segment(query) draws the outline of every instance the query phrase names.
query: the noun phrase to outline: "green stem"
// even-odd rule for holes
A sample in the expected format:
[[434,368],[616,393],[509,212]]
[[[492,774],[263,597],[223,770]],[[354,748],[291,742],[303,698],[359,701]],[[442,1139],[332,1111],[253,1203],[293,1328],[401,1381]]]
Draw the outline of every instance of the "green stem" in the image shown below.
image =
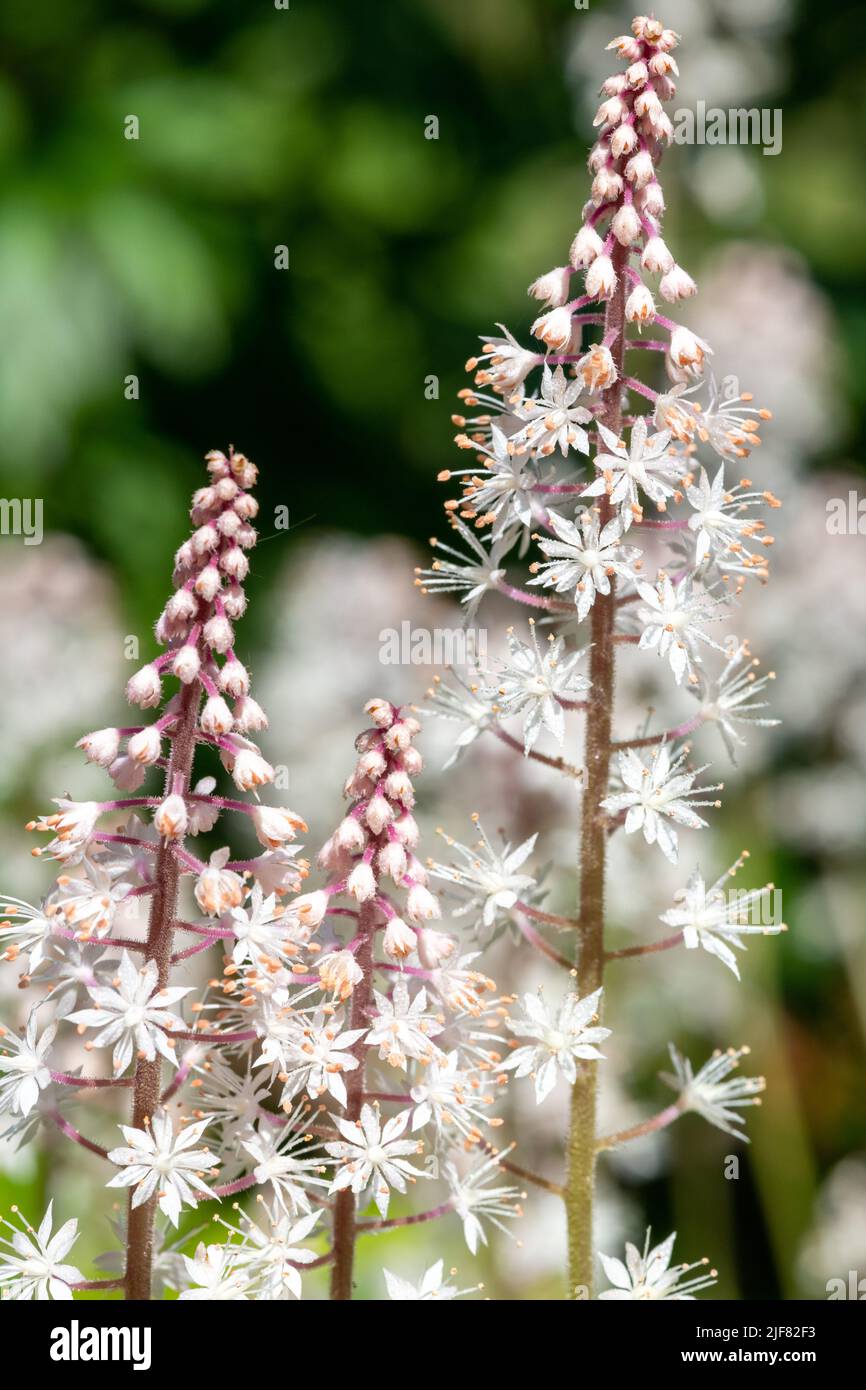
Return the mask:
[[[581,863],[577,965],[579,994],[584,998],[603,984],[604,958],[604,908],[607,820],[599,806],[608,793],[611,734],[615,686],[615,644],[613,638],[616,599],[613,579],[609,596],[597,596],[592,609],[590,644],[590,697],[587,703],[584,761],[586,770],[581,823]],[[567,1220],[568,1256],[568,1299],[591,1298],[594,1272],[593,1211],[596,1147],[597,1062],[585,1062],[572,1089],[567,1150],[567,1172],[564,1197]],[[615,329],[617,333],[610,350],[619,375],[622,371],[625,329],[625,269],[628,251],[617,244],[611,256],[618,277],[617,288],[606,307],[604,331],[607,341]],[[604,423],[617,435],[622,425],[621,384],[618,380],[604,392]],[[607,498],[602,496],[600,508],[602,526],[613,513]]]

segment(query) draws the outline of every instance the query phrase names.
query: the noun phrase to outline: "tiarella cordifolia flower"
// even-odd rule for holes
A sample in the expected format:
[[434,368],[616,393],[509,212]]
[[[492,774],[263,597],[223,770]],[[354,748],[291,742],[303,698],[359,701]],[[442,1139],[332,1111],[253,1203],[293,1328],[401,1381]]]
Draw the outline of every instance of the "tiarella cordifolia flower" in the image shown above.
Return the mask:
[[654,587],[644,583],[637,584],[638,593],[647,606],[639,610],[638,617],[643,626],[639,646],[644,650],[656,650],[660,656],[667,657],[678,685],[686,674],[691,684],[698,682],[693,666],[701,661],[698,646],[702,643],[719,651],[725,650],[703,630],[703,623],[720,619],[721,600],[696,589],[691,575],[687,575],[673,583],[666,574],[660,574]]
[[[73,1296],[71,1285],[82,1282],[84,1277],[78,1268],[65,1262],[78,1236],[78,1221],[74,1218],[67,1221],[53,1234],[53,1199],[49,1204],[37,1230],[24,1221],[20,1227],[3,1220],[2,1225],[12,1232],[11,1238],[0,1234],[0,1288],[3,1298],[13,1301],[71,1301]],[[11,1209],[18,1216],[18,1207]]]
[[[213,1126],[222,1125],[225,1131],[236,1136],[252,1130],[264,1110],[270,1091],[262,1075],[247,1071],[240,1073],[219,1057],[213,1058],[204,1050],[204,1064],[200,1063],[202,1082],[199,1094],[201,1106],[211,1117]],[[183,1058],[184,1066],[193,1066],[197,1060],[188,1051]]]
[[419,1282],[415,1284],[394,1274],[387,1269],[383,1270],[389,1299],[393,1301],[451,1301],[476,1291],[473,1289],[459,1290],[454,1286],[444,1282],[444,1261],[440,1259],[426,1271]]
[[564,457],[570,449],[585,455],[589,453],[589,437],[583,427],[591,421],[592,414],[585,404],[576,404],[583,390],[583,382],[578,378],[567,379],[561,366],[553,369],[545,363],[538,397],[527,397],[521,404],[518,416],[528,422],[512,436],[511,445],[513,449],[529,449],[534,456],[546,458],[557,451]]
[[506,1155],[494,1153],[477,1163],[463,1174],[453,1162],[446,1163],[442,1172],[448,1184],[455,1210],[462,1223],[464,1238],[471,1253],[476,1255],[479,1244],[488,1244],[483,1222],[488,1221],[503,1233],[510,1234],[503,1222],[523,1215],[519,1202],[525,1195],[517,1187],[496,1181],[502,1173],[501,1162]]
[[235,907],[230,911],[229,923],[235,940],[231,955],[236,966],[248,961],[257,964],[264,960],[281,959],[296,953],[297,947],[290,937],[284,917],[286,909],[277,904],[275,894],[265,897],[260,884],[255,884],[246,907]]
[[61,874],[45,901],[44,909],[56,932],[64,930],[74,933],[76,938],[83,941],[105,937],[113,928],[120,906],[130,895],[132,884],[127,877],[132,867],[127,861],[88,857],[82,861],[75,874]]
[[763,1077],[728,1077],[738,1068],[741,1058],[749,1054],[750,1048],[717,1050],[695,1074],[690,1061],[679,1053],[671,1042],[669,1051],[675,1075],[662,1074],[662,1079],[679,1093],[679,1104],[684,1111],[695,1111],[711,1124],[736,1138],[749,1142],[747,1137],[739,1127],[745,1121],[738,1111],[747,1106],[760,1105],[760,1094],[765,1089],[766,1083]]
[[692,873],[685,888],[678,891],[675,898],[676,906],[661,915],[661,921],[682,932],[684,945],[689,949],[702,948],[719,959],[739,978],[739,969],[733,948],[745,949],[742,936],[776,934],[787,930],[783,923],[764,922],[766,910],[771,904],[772,884],[756,890],[741,892],[725,888],[749,855],[745,851],[718,880],[708,888],[698,868]]
[[501,719],[522,715],[525,754],[533,748],[542,729],[548,730],[561,746],[564,738],[566,708],[577,703],[590,687],[589,681],[576,670],[584,653],[567,651],[564,638],[549,634],[546,649],[540,648],[534,621],[530,620],[531,645],[521,641],[511,628],[507,634],[509,657],[497,674],[497,684],[485,692],[496,701]]
[[443,770],[453,766],[465,749],[471,746],[483,731],[495,725],[497,717],[495,708],[485,690],[480,684],[465,685],[455,673],[460,688],[455,689],[443,682],[441,677],[435,675],[434,684],[426,693],[426,705],[420,712],[437,716],[463,725],[456,737],[454,751],[443,766]]
[[450,524],[464,542],[469,552],[469,556],[450,545],[431,537],[431,545],[439,552],[451,558],[442,559],[436,558],[429,569],[417,569],[415,582],[423,593],[462,593],[460,601],[465,607],[463,623],[471,623],[485,594],[498,588],[506,573],[500,562],[512,544],[512,538],[507,534],[485,546],[456,516],[450,515]]
[[53,930],[52,915],[47,906],[36,907],[20,899],[7,895],[0,906],[0,946],[5,960],[16,960],[22,954],[27,958],[28,968],[31,972],[36,970],[44,957],[47,941]]
[[663,431],[648,437],[646,417],[642,416],[634,422],[628,447],[611,431],[599,422],[598,429],[608,451],[596,453],[594,463],[600,475],[583,491],[583,497],[606,495],[612,506],[618,507],[624,531],[643,517],[641,493],[650,498],[661,512],[665,510],[669,499],[675,495],[676,489],[673,485],[682,478],[684,470],[683,461],[670,452],[671,433]]
[[261,1052],[254,1066],[270,1066],[273,1076],[279,1074],[283,1082],[282,1105],[304,1091],[314,1100],[328,1092],[341,1107],[346,1105],[347,1097],[344,1073],[355,1070],[360,1063],[351,1050],[364,1034],[366,1029],[344,1029],[341,1011],[318,1009],[311,1017],[299,1016],[277,1006],[266,1010]]
[[228,1244],[205,1244],[200,1241],[192,1258],[183,1254],[182,1259],[191,1287],[184,1289],[179,1295],[179,1301],[248,1301],[249,1282],[244,1271],[238,1268],[236,1262],[236,1248]]
[[507,1028],[518,1038],[530,1040],[514,1050],[501,1064],[502,1069],[514,1071],[517,1077],[533,1076],[538,1105],[548,1097],[560,1075],[572,1085],[576,1079],[578,1060],[599,1060],[604,1056],[595,1045],[609,1036],[611,1030],[596,1025],[603,990],[599,989],[581,1000],[576,994],[568,994],[555,1013],[548,1008],[541,993],[524,995],[522,1000],[523,1020],[507,1020]]
[[627,835],[642,829],[647,845],[656,843],[671,863],[676,863],[678,855],[678,835],[669,821],[694,829],[704,828],[707,824],[693,808],[697,806],[720,807],[720,802],[701,798],[702,793],[721,789],[721,784],[703,787],[692,785],[704,768],[682,770],[689,751],[687,746],[672,758],[670,746],[664,745],[649,754],[649,765],[632,749],[625,750],[618,757],[619,773],[625,790],[607,797],[601,803],[601,808],[615,816],[625,811],[624,829]]
[[770,491],[750,491],[751,481],[745,478],[731,488],[726,487],[724,465],[720,465],[711,483],[706,469],[701,468],[698,483],[690,482],[684,487],[685,495],[693,511],[688,523],[696,538],[694,563],[697,568],[709,559],[722,571],[752,575],[764,580],[769,576],[767,549],[773,545],[773,537],[767,534],[765,523],[750,516],[750,510],[763,504],[775,508],[781,505]]
[[476,1141],[480,1137],[481,1127],[489,1121],[489,1108],[493,1103],[496,1084],[489,1071],[485,1072],[475,1066],[463,1068],[459,1052],[455,1050],[442,1057],[436,1057],[419,1071],[420,1080],[412,1086],[410,1094],[415,1107],[412,1113],[412,1132],[431,1123],[440,1131],[447,1132],[449,1128],[455,1129],[466,1139]]
[[377,1109],[369,1104],[364,1104],[358,1122],[335,1117],[335,1122],[343,1139],[326,1145],[326,1150],[339,1164],[330,1187],[332,1193],[348,1188],[356,1194],[362,1194],[370,1187],[372,1198],[383,1219],[387,1216],[392,1189],[404,1194],[408,1183],[430,1175],[409,1163],[406,1155],[422,1153],[423,1145],[417,1140],[401,1138],[409,1121],[410,1111],[402,1111],[382,1124]]
[[607,1279],[614,1286],[598,1295],[601,1300],[652,1300],[693,1301],[696,1293],[715,1284],[718,1276],[714,1270],[685,1279],[694,1270],[704,1270],[710,1261],[705,1258],[692,1264],[670,1265],[676,1233],[672,1233],[665,1241],[650,1250],[650,1232],[648,1228],[642,1254],[631,1242],[626,1244],[625,1264],[619,1259],[599,1253]]
[[736,763],[736,745],[744,746],[745,741],[737,732],[736,725],[763,727],[775,727],[782,721],[764,716],[760,712],[770,707],[768,701],[756,701],[754,697],[760,694],[775,677],[774,671],[760,677],[755,673],[761,661],[752,655],[747,643],[741,643],[732,653],[723,669],[712,682],[703,677],[694,692],[700,700],[700,713],[703,721],[716,724],[732,763]]
[[47,855],[68,866],[80,863],[87,853],[101,810],[98,803],[91,801],[81,803],[62,798],[55,798],[55,802],[62,810],[29,823],[27,829],[52,834],[53,838],[47,845],[34,852],[38,855]]
[[310,1237],[321,1218],[320,1211],[296,1219],[278,1209],[274,1211],[265,1208],[263,1214],[267,1223],[263,1226],[242,1213],[241,1243],[232,1247],[232,1260],[238,1273],[242,1275],[256,1300],[279,1301],[302,1298],[301,1267],[316,1260],[315,1253],[301,1244]]
[[554,588],[557,593],[573,592],[579,622],[586,618],[598,594],[609,595],[613,576],[635,579],[634,565],[640,555],[639,548],[621,543],[622,523],[616,518],[601,526],[596,509],[584,509],[576,514],[575,522],[550,512],[550,523],[558,539],[540,541],[540,549],[550,558],[545,562],[536,564],[534,576],[529,583]]
[[159,987],[157,962],[152,959],[140,970],[128,952],[123,950],[112,988],[94,984],[88,991],[95,1007],[84,1009],[68,1015],[69,1021],[78,1024],[81,1029],[96,1028],[100,1030],[91,1043],[96,1048],[114,1044],[113,1066],[116,1076],[125,1072],[136,1050],[149,1060],[153,1060],[158,1052],[173,1065],[178,1064],[175,1052],[167,1035],[184,1027],[183,1020],[168,1008],[192,992],[188,987]]
[[0,1026],[0,1114],[9,1111],[26,1117],[37,1104],[40,1092],[51,1084],[51,1073],[47,1060],[57,1032],[57,1023],[50,1023],[39,1035],[36,1010],[30,1014],[23,1037]]
[[196,901],[203,912],[212,917],[219,917],[233,908],[239,908],[243,901],[246,890],[241,876],[225,867],[230,857],[230,849],[225,847],[211,854],[208,865],[199,876],[194,890]]
[[476,372],[475,381],[480,386],[489,385],[496,391],[507,396],[521,385],[528,374],[540,361],[537,352],[522,348],[508,331],[501,324],[505,336],[501,338],[489,337],[485,339],[483,352],[467,361],[466,370]]
[[458,442],[465,441],[464,447],[473,447],[479,450],[477,457],[479,467],[473,469],[445,470],[440,476],[440,481],[449,481],[453,478],[464,478],[462,502],[447,505],[450,513],[458,506],[461,518],[473,521],[476,527],[492,526],[492,540],[499,540],[510,527],[531,525],[534,515],[532,505],[533,491],[538,481],[536,468],[530,463],[527,448],[518,448],[518,436],[508,438],[500,428],[492,427],[489,448],[458,435]]
[[429,1061],[442,1055],[432,1039],[443,1030],[441,1017],[429,1011],[427,991],[422,985],[412,997],[406,980],[402,977],[395,982],[390,997],[375,990],[374,997],[377,1013],[373,1018],[365,1039],[365,1046],[378,1048],[380,1057],[396,1069],[405,1069],[409,1058]]
[[430,867],[434,876],[451,884],[456,894],[464,902],[455,911],[454,916],[474,915],[480,928],[487,932],[522,899],[532,896],[536,881],[533,876],[519,871],[534,849],[537,835],[533,836],[514,849],[506,842],[498,852],[492,845],[475,813],[472,818],[481,838],[471,846],[465,846],[441,832],[451,850],[455,852],[461,862],[455,865],[433,863]]
[[213,1196],[200,1175],[213,1167],[215,1160],[210,1150],[193,1148],[210,1123],[210,1116],[189,1125],[177,1135],[173,1131],[171,1119],[165,1111],[158,1111],[153,1117],[148,1131],[120,1125],[127,1145],[110,1150],[107,1158],[121,1169],[108,1183],[108,1187],[133,1187],[132,1207],[136,1208],[156,1193],[159,1207],[172,1224],[177,1227],[181,1210],[185,1206],[196,1207],[199,1198]]
[[317,965],[320,980],[324,989],[337,996],[343,1001],[349,998],[355,985],[363,979],[363,972],[357,964],[353,953],[347,949],[326,953],[318,958]]
[[258,839],[266,849],[275,849],[287,842],[293,841],[299,832],[305,832],[308,828],[303,819],[296,813],[286,808],[279,807],[259,806],[254,809],[252,817]]
[[327,1180],[321,1175],[326,1171],[322,1156],[303,1157],[315,1147],[315,1141],[306,1124],[306,1107],[292,1111],[284,1125],[274,1125],[270,1115],[260,1120],[257,1129],[242,1136],[240,1144],[254,1162],[253,1174],[258,1185],[271,1187],[276,1208],[292,1214],[311,1211],[309,1188],[327,1187]]

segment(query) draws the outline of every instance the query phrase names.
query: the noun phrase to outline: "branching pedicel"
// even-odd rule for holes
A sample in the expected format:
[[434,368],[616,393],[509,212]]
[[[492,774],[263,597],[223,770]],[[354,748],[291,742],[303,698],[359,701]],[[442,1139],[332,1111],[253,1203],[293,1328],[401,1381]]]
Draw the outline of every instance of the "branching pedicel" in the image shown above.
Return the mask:
[[[303,1266],[333,1265],[332,1297],[351,1298],[356,1237],[448,1214],[459,1216],[471,1251],[486,1238],[482,1220],[498,1224],[519,1212],[517,1187],[497,1178],[505,1161],[489,1139],[497,1123],[490,1109],[501,1086],[503,1005],[471,956],[457,957],[455,938],[429,925],[441,912],[416,853],[413,777],[421,770],[417,720],[383,700],[369,701],[370,726],[357,739],[359,759],[345,789],[351,807],[319,857],[328,879],[317,891],[298,892],[310,869],[292,840],[307,827],[295,811],[215,793],[215,778],[195,776],[196,755],[220,761],[240,793],[257,793],[275,774],[250,736],[268,723],[235,651],[233,625],[246,607],[247,552],[255,541],[254,464],[232,451],[208,455],[211,482],[192,499],[193,534],[176,555],[174,590],[155,629],[165,652],[129,680],[130,701],[160,711],[152,725],[97,730],[79,742],[88,759],[106,768],[125,796],[100,802],[57,801],[59,810],[29,825],[53,837],[43,850],[63,871],[39,908],[9,898],[0,930],[7,960],[27,962],[23,984],[41,992],[21,1035],[4,1028],[0,1050],[0,1113],[12,1118],[6,1132],[25,1140],[43,1120],[114,1168],[106,1186],[129,1188],[127,1220],[118,1232],[125,1249],[105,1256],[113,1277],[89,1280],[67,1259],[78,1233],[74,1218],[54,1232],[52,1203],[37,1230],[18,1220],[0,1240],[0,1290],[5,1299],[71,1298],[75,1289],[122,1290],[128,1299],[149,1299],[155,1281],[186,1299],[284,1299],[300,1296]],[[191,1257],[164,1239],[160,1215],[177,1228],[181,1211],[256,1188],[257,1218],[242,1210]],[[114,1090],[133,1099],[123,1144],[107,1148],[79,1130],[66,1110]],[[189,845],[194,836],[215,830],[226,811],[248,817],[263,851],[238,859],[222,844],[205,862]],[[390,1197],[420,1180],[444,1180],[448,1195],[420,1212],[389,1216]],[[111,1076],[90,1076],[57,1061],[57,1049],[75,1047],[77,1029],[87,1052],[111,1049]],[[415,1286],[389,1274],[387,1287],[394,1298],[455,1297],[435,1264]],[[172,982],[210,948],[222,950],[223,971],[194,1003],[195,985]],[[148,904],[147,937],[133,934],[139,903]],[[140,792],[151,769],[164,783],[158,795]],[[356,1220],[365,1193],[378,1215]],[[331,1240],[320,1253],[308,1246],[330,1227]],[[165,677],[180,687],[163,703]]]
[[[531,326],[544,352],[522,347],[506,329],[467,364],[479,389],[465,389],[456,444],[476,456],[472,467],[440,475],[462,480],[462,496],[445,506],[460,545],[433,541],[438,557],[415,581],[426,590],[460,593],[470,622],[486,593],[502,593],[530,612],[528,642],[511,629],[508,658],[464,687],[438,682],[427,708],[461,724],[455,757],[486,731],[568,777],[582,777],[579,899],[575,919],[541,910],[534,878],[523,867],[534,843],[498,855],[487,841],[464,851],[462,864],[435,866],[487,933],[507,921],[548,957],[576,972],[578,985],[557,1009],[533,995],[524,999],[525,1022],[511,1022],[516,1049],[504,1065],[533,1078],[540,1103],[562,1074],[571,1086],[571,1116],[565,1151],[570,1297],[586,1297],[593,1285],[592,1213],[596,1154],[668,1124],[690,1108],[733,1133],[737,1106],[754,1103],[763,1080],[727,1080],[741,1053],[716,1054],[698,1073],[673,1049],[678,1100],[626,1134],[598,1137],[596,1125],[597,1046],[609,1031],[598,1026],[606,961],[679,946],[704,946],[737,973],[733,950],[746,932],[783,929],[753,922],[766,888],[733,899],[723,887],[742,859],[709,890],[697,870],[664,921],[678,929],[671,936],[621,951],[605,949],[605,874],[608,842],[615,832],[638,833],[676,864],[679,827],[702,828],[722,786],[698,784],[704,769],[691,767],[688,737],[715,723],[733,756],[740,723],[770,724],[757,697],[766,683],[744,643],[720,642],[709,629],[732,608],[749,577],[766,580],[770,538],[754,511],[779,502],[734,471],[756,445],[769,412],[755,408],[749,395],[721,394],[708,371],[709,345],[660,311],[645,277],[658,275],[661,298],[675,304],[697,290],[660,235],[664,200],[657,169],[673,128],[662,104],[674,95],[676,35],[653,18],[638,17],[629,34],[609,44],[627,66],[604,83],[595,123],[600,133],[590,155],[591,194],[567,264],[536,279],[528,292],[549,306]],[[696,697],[697,707],[672,727],[624,739],[614,737],[615,656],[624,643],[655,653],[669,664],[674,684]],[[683,1285],[668,1240],[654,1250],[630,1248],[626,1266],[603,1256],[615,1298],[685,1298],[714,1279],[702,1275]],[[544,730],[562,744],[570,711],[586,719],[582,768],[535,747]],[[508,581],[503,562],[512,550],[523,556],[531,540],[540,547],[524,586]],[[641,378],[637,363],[654,364],[659,355],[671,384],[661,391]],[[573,960],[544,935],[552,926],[574,934]],[[523,718],[523,744],[502,723],[512,717]],[[574,273],[584,272],[584,293],[572,293]],[[698,461],[704,447],[718,456],[715,464]],[[539,623],[552,629],[541,642]]]

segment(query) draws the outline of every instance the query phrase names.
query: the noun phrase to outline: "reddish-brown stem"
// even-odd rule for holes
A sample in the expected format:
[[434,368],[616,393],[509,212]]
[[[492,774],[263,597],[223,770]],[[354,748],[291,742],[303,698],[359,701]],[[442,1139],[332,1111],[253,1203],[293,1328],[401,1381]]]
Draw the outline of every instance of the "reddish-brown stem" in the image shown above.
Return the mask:
[[597,1151],[603,1151],[618,1147],[623,1144],[664,1128],[677,1120],[683,1112],[682,1102],[676,1102],[649,1119],[628,1129],[606,1136],[599,1138],[596,1145]]
[[523,755],[574,778],[581,778],[582,770],[573,766],[561,757],[553,757],[539,752],[534,749],[525,754],[524,745],[517,739],[497,725],[491,725],[492,732],[504,743]]
[[[333,1257],[330,1296],[333,1301],[348,1301],[352,1299],[354,1256],[357,1229],[362,1229],[356,1224],[355,1195],[349,1188],[337,1193],[334,1203],[332,1251]],[[362,939],[355,953],[355,960],[364,976],[353,990],[350,1029],[367,1029],[372,1002],[373,970],[373,953],[378,909],[369,901],[361,907],[358,923],[358,936]],[[347,1103],[345,1109],[345,1119],[358,1121],[364,1100],[364,1085],[366,1049],[362,1037],[351,1050],[358,1061],[357,1068],[346,1075]]]
[[[162,843],[158,851],[154,868],[154,890],[151,902],[146,958],[157,963],[159,989],[168,985],[180,871],[179,857],[170,844]],[[130,1191],[127,1221],[125,1288],[127,1300],[149,1300],[151,1295],[153,1252],[153,1232],[157,1195],[133,1209]],[[170,762],[166,775],[166,794],[177,789],[182,795],[189,787],[196,742],[195,734],[201,687],[197,679],[183,688]],[[140,1060],[136,1068],[133,1093],[132,1127],[145,1129],[160,1104],[162,1060],[158,1057],[154,1061]]]
[[604,957],[606,961],[640,956],[673,948],[681,944],[683,939],[683,932],[679,931],[671,936],[652,943],[606,952]]
[[[599,806],[608,792],[611,732],[615,684],[615,582],[612,578],[610,594],[597,596],[592,609],[590,641],[590,693],[586,715],[584,755],[585,779],[581,821],[581,869],[577,963],[579,995],[586,996],[602,986],[604,963],[604,909],[607,821]],[[565,1194],[568,1234],[569,1277],[568,1298],[577,1299],[591,1294],[594,1268],[593,1245],[593,1207],[595,1159],[597,1062],[589,1062],[582,1068],[572,1089]],[[621,376],[625,344],[625,294],[628,251],[617,244],[611,253],[618,286],[606,306],[604,332],[617,372]],[[620,383],[616,382],[603,393],[604,424],[618,436],[622,417]],[[606,495],[600,502],[600,522],[603,527],[613,511]]]

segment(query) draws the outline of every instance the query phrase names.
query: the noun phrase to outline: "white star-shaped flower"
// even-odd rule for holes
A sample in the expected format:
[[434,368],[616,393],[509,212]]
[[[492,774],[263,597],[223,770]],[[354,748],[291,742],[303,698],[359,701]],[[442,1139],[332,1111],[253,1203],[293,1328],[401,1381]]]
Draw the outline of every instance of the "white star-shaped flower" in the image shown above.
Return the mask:
[[745,892],[725,890],[725,886],[744,862],[742,856],[714,883],[708,888],[698,868],[691,874],[685,888],[678,891],[675,897],[675,906],[662,914],[660,921],[683,932],[683,943],[687,949],[702,948],[720,960],[740,979],[739,969],[733,949],[746,949],[741,936],[777,934],[786,930],[784,923],[754,923],[756,911],[762,920],[764,907],[773,888],[771,884],[759,889]]
[[528,756],[543,728],[548,730],[561,746],[564,740],[565,724],[565,707],[580,699],[590,687],[590,682],[576,670],[584,652],[567,652],[564,637],[550,635],[545,648],[540,647],[534,622],[530,627],[532,642],[528,644],[521,641],[511,628],[507,634],[509,660],[502,663],[495,685],[485,689],[484,694],[497,703],[500,718],[507,718],[519,715],[523,716],[524,752]]
[[37,1031],[37,1019],[35,1009],[29,1017],[23,1037],[4,1028],[0,1029],[0,1113],[7,1111],[26,1117],[37,1104],[40,1092],[51,1084],[51,1071],[47,1064],[47,1057],[56,1035],[56,1023],[49,1024],[40,1036]]
[[738,1139],[749,1142],[748,1137],[739,1127],[745,1121],[738,1111],[746,1106],[761,1105],[760,1094],[766,1087],[765,1077],[738,1076],[728,1079],[738,1067],[742,1058],[750,1053],[748,1047],[715,1051],[705,1064],[694,1074],[690,1060],[680,1054],[674,1044],[670,1042],[669,1051],[675,1075],[662,1074],[662,1080],[680,1094],[680,1105],[683,1111],[692,1111],[701,1115],[708,1123]]
[[558,450],[565,457],[570,448],[584,454],[589,453],[589,438],[583,426],[593,420],[592,411],[576,403],[583,389],[583,381],[579,378],[567,379],[561,365],[553,369],[545,363],[539,396],[523,400],[518,413],[529,422],[513,437],[513,446],[520,448],[530,448],[535,456],[546,457]]
[[287,1012],[280,1008],[268,1006],[265,1011],[262,1050],[254,1066],[270,1066],[273,1076],[284,1072],[285,1078],[281,1105],[304,1090],[315,1100],[327,1092],[343,1107],[348,1099],[343,1074],[355,1070],[360,1063],[351,1050],[364,1035],[364,1029],[344,1029],[342,1011],[328,1012],[321,1008],[311,1017]]
[[626,1244],[625,1263],[616,1258],[599,1254],[607,1278],[614,1287],[599,1294],[599,1300],[642,1301],[670,1300],[675,1301],[693,1301],[696,1292],[716,1283],[716,1272],[712,1271],[681,1283],[682,1277],[709,1264],[706,1259],[694,1263],[669,1267],[677,1233],[671,1234],[665,1241],[649,1250],[650,1230],[647,1230],[643,1254],[631,1243]]
[[524,1020],[508,1021],[507,1026],[516,1037],[530,1040],[512,1052],[501,1064],[501,1070],[513,1070],[517,1078],[534,1076],[536,1103],[541,1104],[551,1092],[560,1074],[571,1085],[577,1079],[577,1062],[581,1060],[600,1060],[603,1056],[595,1045],[609,1036],[611,1030],[595,1025],[603,990],[599,989],[581,1000],[575,993],[568,994],[555,1013],[548,1008],[541,993],[524,995],[522,1001]]
[[429,869],[433,876],[451,884],[464,903],[455,910],[454,916],[476,915],[479,926],[487,931],[520,900],[531,894],[536,884],[533,876],[519,871],[534,849],[537,833],[513,849],[507,842],[498,851],[490,842],[480,823],[476,821],[481,838],[471,846],[466,846],[447,836],[445,841],[462,862],[456,865],[433,863]]
[[167,1032],[183,1029],[183,1019],[171,1012],[168,1006],[174,1004],[191,992],[191,988],[177,987],[158,988],[158,964],[152,959],[140,970],[128,951],[123,951],[112,987],[100,984],[92,985],[88,992],[96,1007],[83,1009],[69,1015],[69,1021],[86,1028],[99,1028],[99,1032],[93,1040],[94,1048],[114,1044],[113,1065],[116,1076],[125,1072],[137,1050],[150,1062],[158,1053],[177,1066],[176,1050],[171,1047]]
[[641,650],[657,650],[660,657],[667,657],[677,684],[681,684],[685,674],[693,685],[697,680],[693,667],[701,660],[698,648],[701,643],[720,651],[726,650],[704,631],[702,624],[707,621],[715,621],[721,617],[721,601],[695,588],[691,575],[685,575],[674,584],[666,574],[660,574],[655,586],[638,582],[638,591],[646,606],[639,610],[638,619],[644,625],[639,644]]
[[651,751],[648,767],[634,750],[628,749],[618,755],[619,771],[625,790],[607,797],[600,806],[614,816],[626,810],[625,831],[627,835],[642,829],[647,844],[657,843],[665,856],[671,863],[676,863],[678,856],[678,836],[670,821],[696,830],[708,825],[694,810],[694,806],[720,806],[719,802],[699,798],[702,793],[721,789],[721,784],[704,787],[694,787],[695,780],[704,767],[691,771],[681,771],[688,752],[687,747],[672,759],[669,745]]
[[119,1126],[128,1145],[111,1150],[107,1158],[121,1169],[108,1183],[107,1187],[133,1187],[132,1205],[135,1209],[157,1192],[159,1208],[176,1227],[183,1205],[195,1208],[199,1197],[212,1197],[213,1193],[204,1183],[201,1174],[215,1165],[216,1160],[210,1150],[193,1148],[211,1122],[209,1116],[186,1127],[176,1136],[173,1131],[171,1118],[161,1109],[153,1117],[149,1131],[126,1126]]
[[419,988],[414,997],[410,996],[408,985],[404,977],[400,976],[395,982],[390,997],[374,991],[377,1014],[373,1019],[365,1040],[365,1046],[379,1048],[379,1057],[398,1069],[405,1070],[409,1058],[427,1061],[443,1056],[432,1040],[444,1029],[442,1019],[428,1010],[428,997],[425,987]]
[[412,1112],[405,1110],[387,1120],[382,1127],[377,1108],[365,1103],[358,1122],[335,1116],[335,1122],[344,1138],[340,1141],[326,1144],[326,1151],[340,1162],[330,1188],[331,1193],[347,1189],[359,1195],[371,1186],[373,1199],[382,1218],[387,1217],[391,1188],[405,1194],[407,1183],[430,1175],[408,1163],[405,1155],[421,1153],[423,1147],[419,1141],[401,1139]]
[[612,505],[619,507],[623,529],[628,530],[633,521],[642,519],[641,492],[651,499],[659,510],[665,510],[667,501],[677,491],[673,484],[681,479],[685,470],[683,460],[670,452],[671,433],[665,430],[648,437],[646,417],[639,417],[632,426],[629,447],[601,422],[597,426],[608,452],[599,452],[593,461],[600,474],[583,492],[585,497],[607,495]]
[[608,595],[611,589],[611,579],[615,576],[631,580],[636,578],[634,564],[642,554],[637,547],[621,544],[622,524],[616,516],[601,529],[596,509],[585,509],[576,513],[576,521],[572,522],[554,512],[549,512],[549,522],[558,539],[540,541],[540,548],[550,559],[539,564],[530,584],[554,588],[558,594],[574,591],[578,620],[583,622],[593,605],[597,594]]
[[12,1232],[11,1239],[0,1234],[0,1269],[0,1288],[3,1298],[12,1301],[70,1301],[74,1298],[70,1285],[84,1281],[80,1269],[64,1262],[78,1236],[78,1221],[74,1218],[69,1220],[52,1236],[53,1204],[51,1200],[39,1227],[35,1229],[27,1224],[21,1229],[2,1219],[2,1225]]

